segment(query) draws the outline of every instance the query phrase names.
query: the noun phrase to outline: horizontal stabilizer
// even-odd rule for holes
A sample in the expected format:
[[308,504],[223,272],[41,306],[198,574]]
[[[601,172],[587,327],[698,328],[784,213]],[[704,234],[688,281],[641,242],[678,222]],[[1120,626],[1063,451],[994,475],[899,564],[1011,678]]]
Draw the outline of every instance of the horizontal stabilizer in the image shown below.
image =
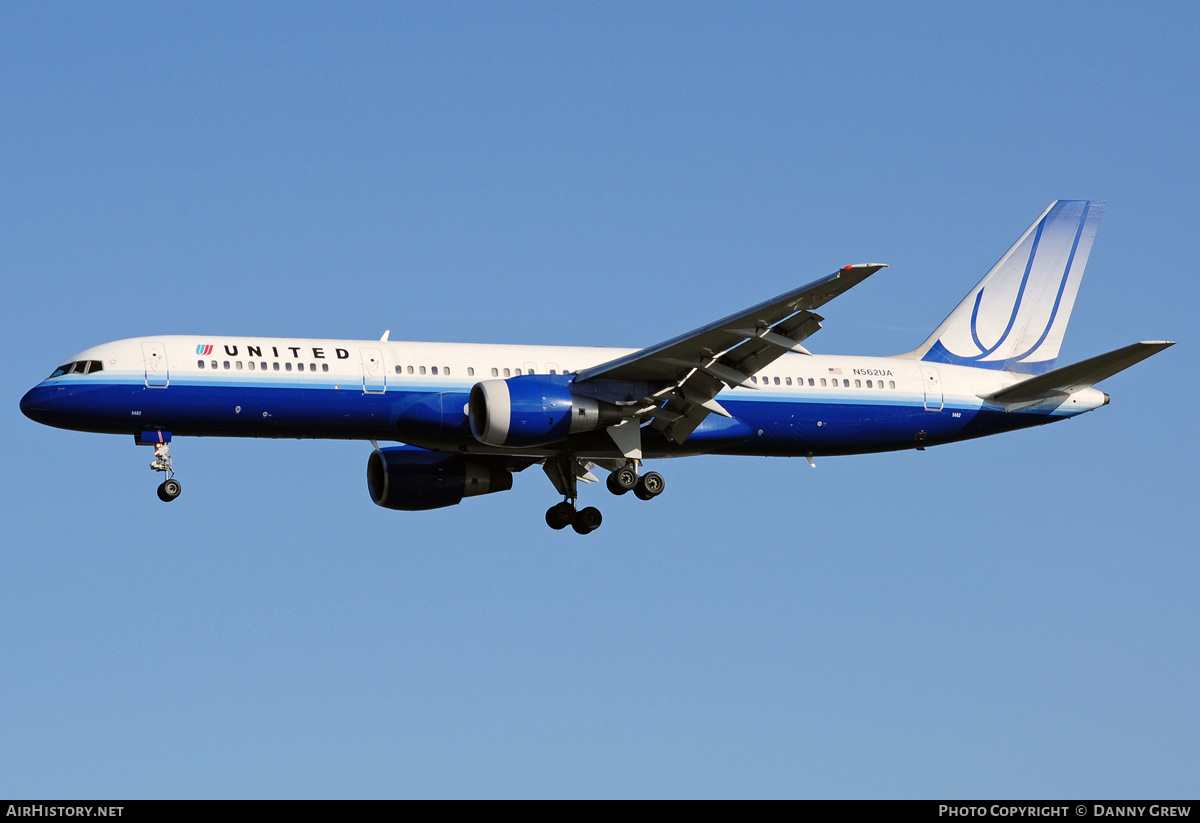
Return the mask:
[[1133,344],[1023,381],[983,398],[989,402],[1008,406],[1028,403],[1057,395],[1069,394],[1077,390],[1089,387],[1173,345],[1174,341],[1146,341]]

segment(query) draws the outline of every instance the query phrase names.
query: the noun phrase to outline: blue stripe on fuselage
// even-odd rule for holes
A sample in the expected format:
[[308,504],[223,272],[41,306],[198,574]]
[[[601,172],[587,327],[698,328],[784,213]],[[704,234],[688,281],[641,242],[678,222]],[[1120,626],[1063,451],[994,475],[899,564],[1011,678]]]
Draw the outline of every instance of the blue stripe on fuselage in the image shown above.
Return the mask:
[[[207,380],[173,378],[169,388],[148,388],[139,377],[135,382],[109,375],[100,380],[74,376],[44,381],[22,399],[21,409],[37,422],[68,429],[128,435],[161,428],[179,436],[224,436],[399,440],[447,450],[479,445],[470,434],[464,409],[470,384],[453,382],[396,388],[394,384],[383,394],[363,392],[361,382],[345,385],[331,379]],[[895,392],[883,397],[869,392],[809,392],[792,394],[735,394],[721,401],[734,419],[710,415],[683,445],[672,444],[648,430],[646,457],[712,452],[762,455],[847,454],[938,444],[1036,425],[1070,415],[1045,408],[1008,412],[957,405],[948,397],[943,411],[925,411],[922,397]],[[593,444],[601,452],[614,447],[603,432],[572,437],[571,446]]]

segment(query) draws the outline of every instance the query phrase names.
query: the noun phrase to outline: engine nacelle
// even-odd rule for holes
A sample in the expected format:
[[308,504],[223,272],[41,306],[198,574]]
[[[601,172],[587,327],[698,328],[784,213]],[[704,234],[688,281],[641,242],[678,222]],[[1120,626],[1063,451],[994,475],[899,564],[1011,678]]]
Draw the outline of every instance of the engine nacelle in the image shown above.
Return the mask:
[[513,484],[513,473],[485,461],[454,454],[435,452],[413,447],[401,446],[379,449],[373,452],[368,459],[367,474],[368,491],[374,503],[385,508],[409,511],[426,510],[456,505],[465,497],[510,490]]
[[468,407],[468,415],[472,433],[477,440],[491,446],[531,447],[563,440],[570,434],[593,430],[618,424],[623,419],[620,410],[613,404],[572,393],[564,380],[538,375],[530,375],[501,380],[490,380],[477,383],[471,390]]

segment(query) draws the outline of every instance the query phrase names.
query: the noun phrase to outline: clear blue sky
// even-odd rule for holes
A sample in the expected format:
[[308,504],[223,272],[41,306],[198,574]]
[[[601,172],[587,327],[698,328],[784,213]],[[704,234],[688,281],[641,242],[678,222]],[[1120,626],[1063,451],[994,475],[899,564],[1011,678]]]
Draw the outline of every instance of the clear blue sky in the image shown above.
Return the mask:
[[[0,13],[0,263],[3,280],[3,544],[0,560],[0,796],[639,796],[1196,797],[1200,755],[1195,312],[1200,14],[1193,3],[817,4],[476,3],[7,4]],[[646,346],[857,261],[888,261],[892,268],[825,308],[826,328],[808,342],[816,352],[889,354],[915,347],[1049,202],[1058,197],[1108,200],[1062,357],[1074,361],[1141,339],[1180,339],[1180,345],[1105,383],[1112,406],[1052,427],[925,451],[818,461],[710,458],[658,463],[669,488],[652,504],[587,490],[605,525],[588,538],[547,530],[541,517],[556,495],[537,469],[519,475],[514,490],[431,513],[394,513],[371,505],[364,483],[368,444],[346,442],[178,440],[174,452],[185,494],[169,507],[156,500],[149,453],[125,438],[56,431],[22,418],[18,397],[70,355],[105,340],[163,332],[450,340]]]

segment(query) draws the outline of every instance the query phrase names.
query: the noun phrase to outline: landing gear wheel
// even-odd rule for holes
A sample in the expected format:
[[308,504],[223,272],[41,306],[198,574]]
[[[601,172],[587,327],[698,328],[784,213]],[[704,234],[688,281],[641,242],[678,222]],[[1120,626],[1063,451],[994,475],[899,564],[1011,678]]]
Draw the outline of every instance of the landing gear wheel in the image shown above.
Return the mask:
[[593,531],[601,525],[602,521],[602,514],[596,507],[588,507],[578,511],[572,524],[573,529],[580,534],[587,534]]
[[176,480],[172,478],[165,481],[158,487],[157,492],[159,499],[165,502],[170,502],[177,498],[181,492],[181,484]]
[[563,501],[549,508],[546,513],[545,517],[547,525],[554,530],[560,530],[571,524],[575,521],[577,515],[573,505],[569,502]]
[[640,478],[634,491],[636,496],[642,500],[649,500],[661,494],[665,487],[665,481],[661,474],[654,472],[649,472]]
[[610,473],[606,483],[608,490],[615,495],[622,495],[632,490],[637,486],[638,480],[638,476],[635,470],[631,467],[625,466]]

